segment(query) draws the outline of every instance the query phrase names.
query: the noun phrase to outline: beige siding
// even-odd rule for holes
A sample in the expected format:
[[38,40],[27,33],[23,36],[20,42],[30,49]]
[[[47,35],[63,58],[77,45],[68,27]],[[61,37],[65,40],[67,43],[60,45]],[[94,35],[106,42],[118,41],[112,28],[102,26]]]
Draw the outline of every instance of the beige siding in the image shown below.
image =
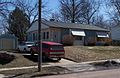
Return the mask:
[[[61,42],[61,29],[57,28],[49,28],[45,29],[42,29],[42,33],[45,32],[49,32],[49,39],[43,39],[44,41],[48,41]],[[42,34],[42,36],[43,36],[43,35]]]
[[0,42],[1,42],[0,45],[2,49],[14,49],[15,47],[14,43],[15,45],[15,41],[12,39],[1,39]]
[[61,33],[61,29],[59,28],[50,28],[50,33],[51,31],[50,35],[51,37],[51,41],[57,42],[61,42],[61,36],[62,38]]

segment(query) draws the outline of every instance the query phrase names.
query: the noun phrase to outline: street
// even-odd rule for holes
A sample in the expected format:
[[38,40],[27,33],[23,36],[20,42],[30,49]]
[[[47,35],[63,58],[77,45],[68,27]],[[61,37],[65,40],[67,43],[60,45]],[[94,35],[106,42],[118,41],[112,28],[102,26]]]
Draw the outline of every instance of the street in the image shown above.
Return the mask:
[[51,76],[39,77],[42,78],[120,78],[120,69],[113,69],[109,70],[97,71],[90,72],[86,72],[78,73],[71,74],[59,75]]

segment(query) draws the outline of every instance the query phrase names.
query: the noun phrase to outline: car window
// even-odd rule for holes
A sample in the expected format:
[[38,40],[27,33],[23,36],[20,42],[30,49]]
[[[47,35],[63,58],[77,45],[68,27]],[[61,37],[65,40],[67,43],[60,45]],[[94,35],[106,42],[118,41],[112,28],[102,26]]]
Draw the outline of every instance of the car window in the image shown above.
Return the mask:
[[26,45],[34,45],[34,43],[26,43]]
[[42,48],[48,48],[50,47],[46,44],[42,44]]
[[18,44],[22,46],[26,44],[24,43],[20,43],[21,44]]

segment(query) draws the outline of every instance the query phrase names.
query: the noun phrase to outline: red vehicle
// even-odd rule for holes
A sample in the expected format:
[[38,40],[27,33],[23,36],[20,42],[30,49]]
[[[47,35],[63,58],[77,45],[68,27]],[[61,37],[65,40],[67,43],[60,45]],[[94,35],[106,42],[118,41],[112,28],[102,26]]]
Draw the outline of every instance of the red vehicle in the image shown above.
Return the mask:
[[[58,61],[62,59],[60,58],[64,58],[65,53],[63,45],[59,43],[52,42],[48,42],[44,41],[46,42],[42,42],[42,53],[43,57],[48,58],[54,60],[58,60]],[[34,43],[36,44],[33,46],[32,45],[30,52],[31,50],[31,55],[33,55],[37,53],[38,53],[38,43]]]

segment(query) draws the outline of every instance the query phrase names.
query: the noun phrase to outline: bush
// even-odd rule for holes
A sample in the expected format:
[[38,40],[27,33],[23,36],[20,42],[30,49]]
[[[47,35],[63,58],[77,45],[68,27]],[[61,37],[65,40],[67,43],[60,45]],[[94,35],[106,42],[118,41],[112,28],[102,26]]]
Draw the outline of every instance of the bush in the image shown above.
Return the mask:
[[63,39],[63,44],[67,46],[72,46],[74,42],[74,37],[70,35],[65,35]]
[[5,53],[0,53],[0,64],[6,64],[12,61],[15,57],[16,56]]

